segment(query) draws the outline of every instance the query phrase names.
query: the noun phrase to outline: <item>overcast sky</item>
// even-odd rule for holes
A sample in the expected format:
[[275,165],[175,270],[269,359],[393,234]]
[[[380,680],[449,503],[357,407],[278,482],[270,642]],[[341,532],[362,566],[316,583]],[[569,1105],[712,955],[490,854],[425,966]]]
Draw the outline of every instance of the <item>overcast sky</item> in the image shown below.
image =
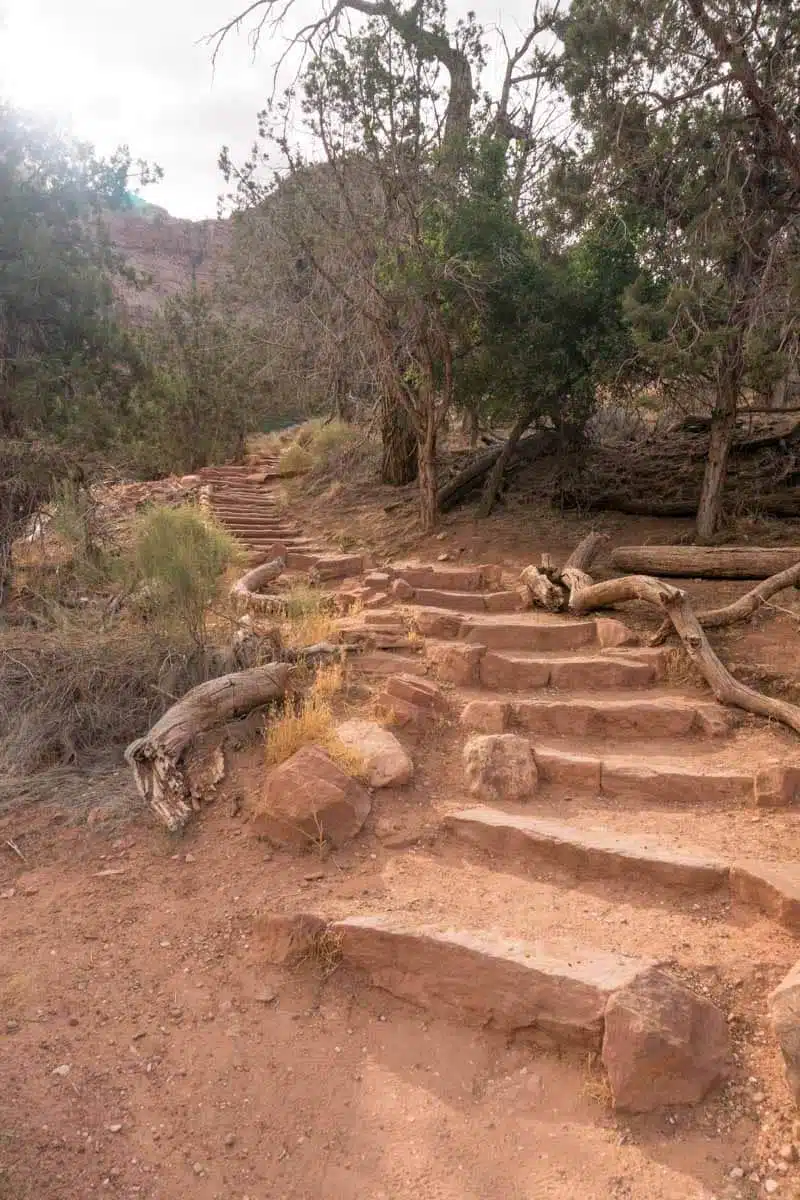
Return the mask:
[[[237,12],[237,0],[0,0],[0,97],[47,117],[105,153],[126,142],[135,156],[157,162],[166,170],[164,182],[146,190],[146,198],[167,208],[175,216],[195,218],[214,216],[222,182],[216,164],[220,146],[230,145],[235,158],[243,158],[254,138],[256,112],[262,107],[271,87],[271,67],[282,50],[282,42],[263,43],[254,62],[244,33],[229,40],[213,74],[209,47],[201,43],[204,36]],[[517,28],[516,13],[523,22],[532,7],[523,0],[505,0],[503,24],[512,43]],[[475,4],[452,3],[453,14],[474,6],[485,25],[500,23],[497,0],[479,0]],[[321,11],[321,0],[297,0],[297,15],[309,19]]]

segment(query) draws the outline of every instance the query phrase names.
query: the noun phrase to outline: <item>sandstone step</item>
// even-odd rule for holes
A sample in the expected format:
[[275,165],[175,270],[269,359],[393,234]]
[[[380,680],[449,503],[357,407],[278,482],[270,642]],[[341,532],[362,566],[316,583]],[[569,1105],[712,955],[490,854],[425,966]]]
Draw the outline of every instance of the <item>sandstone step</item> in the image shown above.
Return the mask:
[[534,744],[535,758],[541,781],[584,792],[601,793],[617,799],[647,804],[671,805],[682,804],[752,805],[756,802],[754,773],[702,760],[688,764],[679,749],[674,758],[637,757],[612,754],[600,757]]
[[446,567],[427,565],[401,565],[393,565],[392,573],[395,578],[404,579],[413,589],[439,589],[444,591],[465,592],[478,592],[499,589],[501,578],[501,568],[493,564]]
[[533,942],[486,933],[407,923],[395,916],[360,916],[329,922],[316,913],[260,915],[257,925],[260,953],[271,963],[294,966],[315,958],[323,947],[373,985],[440,1017],[478,1027],[544,1041],[601,1052],[616,1110],[647,1113],[663,1105],[696,1103],[729,1072],[730,1045],[726,1019],[713,1003],[693,993],[647,958],[636,958],[572,943]]
[[682,850],[660,845],[651,838],[625,836],[601,829],[582,829],[561,821],[508,814],[492,808],[482,806],[457,812],[448,818],[447,825],[460,839],[500,857],[525,863],[552,864],[583,874],[602,877],[635,879],[707,893],[728,883],[729,864],[700,850]]
[[653,664],[625,657],[600,654],[549,657],[527,651],[500,651],[488,650],[481,659],[479,670],[480,681],[483,686],[497,690],[518,691],[549,687],[575,690],[588,689],[616,689],[630,687],[646,687],[655,682],[657,675]]
[[756,907],[768,916],[795,932],[800,931],[800,866],[793,863],[774,863],[755,860],[742,860],[734,863],[731,869],[730,886],[732,896],[742,902]]
[[363,972],[372,984],[448,1019],[508,1032],[534,1027],[558,1039],[600,1049],[605,1008],[612,993],[628,985],[652,964],[644,960],[579,947],[563,958],[550,945],[509,939],[483,932],[441,931],[434,927],[410,925],[392,917],[366,916],[335,922],[331,928],[339,938],[343,961]]
[[581,737],[666,738],[693,735],[716,737],[728,731],[734,722],[733,714],[718,704],[681,696],[657,696],[650,698],[604,696],[572,696],[562,699],[536,697],[496,702],[504,705],[507,712],[507,723],[535,734]]
[[512,591],[499,591],[490,593],[462,591],[448,591],[418,588],[408,602],[413,604],[467,613],[476,612],[511,613],[520,611],[523,606],[519,595]]
[[463,618],[457,634],[463,640],[484,645],[492,650],[561,651],[576,650],[597,645],[596,624],[594,620],[546,620],[533,613],[511,617],[488,615]]
[[351,660],[351,668],[359,673],[381,678],[391,676],[399,673],[424,676],[427,668],[424,659],[410,655],[406,655],[389,651],[377,650],[359,654]]

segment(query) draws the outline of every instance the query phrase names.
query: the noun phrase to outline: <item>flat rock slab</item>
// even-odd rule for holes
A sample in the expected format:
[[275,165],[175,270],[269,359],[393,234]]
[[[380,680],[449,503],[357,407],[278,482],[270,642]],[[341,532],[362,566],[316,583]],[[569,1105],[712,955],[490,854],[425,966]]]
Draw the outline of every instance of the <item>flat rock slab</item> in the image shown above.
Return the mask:
[[677,759],[661,760],[645,757],[609,756],[605,758],[573,752],[533,746],[541,781],[565,787],[605,794],[631,802],[651,803],[660,805],[713,803],[721,805],[752,805],[754,801],[754,781],[751,775],[728,768],[686,764]]
[[514,701],[513,712],[517,724],[532,733],[582,737],[599,737],[618,736],[644,738],[685,736],[690,734],[717,736],[729,728],[731,723],[719,705],[686,698],[659,697],[655,698],[637,698],[572,697],[563,699],[534,699]]
[[723,861],[696,851],[681,850],[659,845],[649,838],[624,836],[607,831],[582,829],[556,820],[508,814],[482,806],[457,812],[448,819],[448,825],[459,838],[496,855],[523,862],[550,863],[581,873],[610,878],[636,879],[685,888],[698,892],[707,892],[724,885],[728,881],[729,866]]
[[463,618],[457,635],[465,641],[480,643],[494,650],[516,649],[537,652],[551,652],[576,650],[597,644],[596,625],[595,621],[556,620],[546,621],[534,614],[529,617],[486,614],[483,618],[479,616]]
[[340,936],[343,960],[365,973],[370,983],[445,1018],[508,1032],[521,1029],[538,1029],[562,1041],[600,1048],[606,1006],[612,994],[631,983],[653,964],[626,956],[576,947],[565,957],[547,944],[518,941],[485,933],[437,930],[433,927],[408,925],[391,917],[360,917],[334,923],[331,929]]
[[731,869],[730,888],[733,897],[759,909],[765,914],[791,930],[800,931],[800,867],[792,863],[773,863],[754,860],[745,860],[734,863]]
[[485,612],[486,608],[483,596],[477,592],[459,592],[417,587],[414,596],[414,602],[427,607],[436,607],[459,612]]
[[480,678],[483,686],[497,690],[521,691],[551,687],[568,690],[603,689],[615,690],[630,687],[647,687],[656,680],[655,668],[649,663],[603,655],[545,656],[534,652],[489,650],[481,659]]
[[396,577],[403,579],[414,589],[439,589],[458,592],[478,592],[499,587],[501,576],[501,568],[493,564],[447,568],[422,565],[395,566],[394,571]]

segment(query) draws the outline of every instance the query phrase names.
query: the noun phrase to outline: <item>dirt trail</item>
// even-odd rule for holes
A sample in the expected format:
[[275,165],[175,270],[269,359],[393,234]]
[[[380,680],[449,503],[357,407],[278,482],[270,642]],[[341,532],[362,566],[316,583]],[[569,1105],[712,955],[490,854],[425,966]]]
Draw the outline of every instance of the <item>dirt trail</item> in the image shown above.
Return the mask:
[[[492,589],[455,588],[450,565],[429,566],[425,590],[448,594],[446,609],[407,596],[397,612],[434,631],[397,651],[434,679],[443,645],[474,645],[490,625],[492,644],[467,682],[443,681],[452,717],[431,729],[397,731],[418,766],[411,787],[377,792],[368,826],[350,846],[323,859],[268,850],[248,830],[246,796],[261,778],[258,746],[236,759],[224,790],[178,842],[165,835],[135,803],[127,771],[109,777],[91,825],[76,824],[67,790],[38,805],[14,806],[0,813],[0,1038],[0,1199],[49,1200],[112,1196],[143,1200],[318,1200],[322,1197],[446,1200],[713,1200],[762,1197],[768,1179],[779,1197],[800,1195],[800,1170],[780,1150],[800,1137],[767,1018],[766,996],[798,957],[798,932],[724,890],[700,897],[686,888],[526,862],[466,845],[445,826],[448,816],[475,803],[463,780],[461,711],[474,700],[504,705],[510,727],[528,737],[548,765],[532,801],[498,809],[656,839],[671,847],[698,847],[723,857],[795,862],[800,848],[792,809],[758,809],[749,800],[760,767],[794,750],[790,737],[750,721],[714,731],[693,717],[675,726],[674,709],[700,711],[710,697],[631,647],[603,648],[592,631],[559,621],[561,646],[536,648],[543,622],[510,611],[483,616],[475,598],[510,590],[515,564],[504,558]],[[444,928],[482,930],[657,957],[696,991],[717,1001],[729,1021],[735,1054],[732,1078],[701,1105],[634,1117],[614,1115],[599,1066],[585,1051],[542,1049],[528,1040],[450,1023],[372,988],[342,966],[325,979],[312,964],[290,971],[266,965],[259,928],[262,915],[303,910],[338,917],[385,912]],[[213,508],[262,557],[288,537],[305,563],[325,550],[276,504],[270,463],[261,482],[224,471],[211,478]],[[257,537],[240,517],[259,508]],[[575,757],[598,762],[597,774],[575,767]],[[663,722],[656,742],[640,722]],[[603,700],[617,702],[614,731]],[[638,717],[628,700],[647,702]]]

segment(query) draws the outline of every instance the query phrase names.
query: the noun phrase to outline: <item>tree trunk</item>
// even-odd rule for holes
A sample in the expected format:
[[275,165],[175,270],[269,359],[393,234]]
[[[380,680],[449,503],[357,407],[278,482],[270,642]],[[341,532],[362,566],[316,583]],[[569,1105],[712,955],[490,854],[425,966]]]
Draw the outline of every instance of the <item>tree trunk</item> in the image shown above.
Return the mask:
[[506,468],[522,436],[533,418],[533,411],[528,410],[519,416],[510,433],[487,477],[478,511],[478,516],[484,518],[490,515],[498,494]]
[[719,385],[711,422],[709,447],[697,515],[696,532],[698,542],[706,543],[711,541],[719,526],[722,513],[723,493],[727,471],[727,467],[736,421],[739,375],[738,369],[733,366],[725,374]]
[[193,812],[198,809],[204,791],[211,791],[225,771],[221,748],[216,748],[198,770],[192,771],[191,750],[198,737],[227,721],[283,697],[291,669],[290,664],[271,664],[213,679],[191,690],[161,717],[146,736],[131,743],[124,752],[126,760],[133,770],[139,793],[169,830],[174,832],[183,828]]
[[424,434],[419,439],[417,454],[419,473],[420,510],[422,530],[426,533],[431,532],[436,526],[438,514],[436,468],[436,429],[434,413],[430,411],[426,414]]
[[382,447],[381,482],[399,487],[414,481],[418,472],[417,449],[417,439],[407,410],[395,399],[385,395],[381,407],[381,429]]
[[761,548],[755,547],[647,546],[617,547],[611,554],[611,562],[619,571],[690,578],[751,579],[764,579],[790,568],[800,561],[800,547]]

